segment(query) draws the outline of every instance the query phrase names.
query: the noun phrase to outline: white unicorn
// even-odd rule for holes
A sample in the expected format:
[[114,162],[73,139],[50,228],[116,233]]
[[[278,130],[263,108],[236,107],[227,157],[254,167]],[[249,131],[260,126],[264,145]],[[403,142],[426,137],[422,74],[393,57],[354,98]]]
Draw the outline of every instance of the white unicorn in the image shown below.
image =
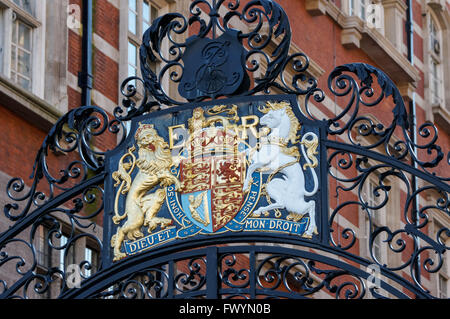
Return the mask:
[[[313,196],[318,190],[319,185],[317,175],[314,169],[318,163],[315,157],[317,153],[318,139],[317,135],[311,132],[304,134],[300,143],[303,156],[307,162],[303,169],[310,167],[314,182],[313,190],[308,192],[305,188],[305,179],[302,168],[299,162],[300,155],[297,146],[287,147],[289,140],[293,144],[298,143],[297,131],[301,128],[299,123],[287,102],[273,103],[269,102],[265,108],[259,109],[265,114],[259,122],[270,129],[270,134],[264,138],[260,138],[260,144],[250,156],[250,164],[247,170],[243,187],[244,191],[248,189],[252,175],[257,169],[265,174],[271,174],[266,185],[266,191],[271,200],[268,206],[258,208],[252,215],[258,217],[264,212],[275,209],[286,209],[289,213],[286,219],[297,221],[308,213],[311,221],[303,236],[310,237],[318,232],[315,220],[315,200],[305,201],[305,197]],[[282,174],[281,178],[271,178],[278,173]],[[305,144],[308,150],[305,155]]]

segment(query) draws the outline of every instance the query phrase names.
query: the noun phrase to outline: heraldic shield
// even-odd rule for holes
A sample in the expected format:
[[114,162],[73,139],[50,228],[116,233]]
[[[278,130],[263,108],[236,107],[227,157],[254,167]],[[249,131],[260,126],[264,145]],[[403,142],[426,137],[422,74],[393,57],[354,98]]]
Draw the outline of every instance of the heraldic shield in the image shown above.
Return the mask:
[[[182,190],[181,197],[182,207],[187,216],[192,222],[208,232],[213,233],[217,231],[224,226],[235,217],[243,201],[244,193],[242,189],[244,180],[245,166],[245,160],[244,156],[231,154],[230,156],[212,156],[195,158],[183,160],[180,165],[180,180],[182,184]],[[217,137],[226,133],[219,131]]]
[[106,158],[110,173],[106,186],[112,199],[105,201],[105,211],[109,212],[108,225],[111,256],[114,261],[151,249],[165,245],[174,245],[181,241],[192,240],[206,240],[212,236],[222,236],[226,238],[242,236],[277,236],[310,240],[320,240],[321,219],[319,213],[323,206],[318,176],[320,159],[325,157],[320,152],[319,138],[322,127],[302,117],[294,96],[262,96],[245,99],[223,99],[159,111],[133,119],[130,132],[123,146],[115,149]]

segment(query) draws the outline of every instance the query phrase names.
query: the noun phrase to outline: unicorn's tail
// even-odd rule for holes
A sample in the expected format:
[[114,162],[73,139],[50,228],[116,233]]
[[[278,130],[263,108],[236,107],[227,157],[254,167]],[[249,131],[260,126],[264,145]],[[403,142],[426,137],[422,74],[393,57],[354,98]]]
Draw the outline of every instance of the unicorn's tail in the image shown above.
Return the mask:
[[[310,168],[313,177],[314,183],[314,187],[312,191],[307,191],[305,188],[305,196],[314,196],[317,192],[319,187],[318,178],[314,168],[318,166],[318,161],[315,155],[318,155],[317,149],[319,140],[316,134],[311,132],[307,132],[309,133],[304,134],[300,143],[303,156],[304,156],[307,163],[303,165],[303,169]],[[307,148],[305,152],[305,150],[305,144]],[[312,137],[312,139],[308,138]]]

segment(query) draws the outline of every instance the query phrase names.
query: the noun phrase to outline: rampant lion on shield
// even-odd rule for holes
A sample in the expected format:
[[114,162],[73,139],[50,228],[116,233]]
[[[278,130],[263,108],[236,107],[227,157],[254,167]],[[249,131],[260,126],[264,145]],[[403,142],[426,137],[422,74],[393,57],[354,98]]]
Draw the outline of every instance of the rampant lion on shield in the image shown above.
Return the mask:
[[[125,237],[133,241],[144,236],[141,230],[143,226],[148,227],[149,234],[160,225],[162,229],[172,224],[172,219],[156,217],[166,198],[166,194],[163,188],[174,184],[177,191],[181,189],[181,185],[178,179],[170,172],[170,168],[174,165],[168,145],[158,134],[152,124],[139,124],[135,137],[138,148],[138,158],[132,153],[137,149],[133,145],[120,160],[118,170],[111,175],[116,182],[114,187],[119,186],[115,199],[113,223],[118,224],[123,219],[128,218],[124,224],[117,228],[117,233],[111,237],[111,245],[114,249],[114,262],[126,256],[120,249]],[[118,203],[120,195],[126,195],[125,206],[125,212],[120,216],[118,209]],[[134,179],[130,177],[136,166],[139,170]]]

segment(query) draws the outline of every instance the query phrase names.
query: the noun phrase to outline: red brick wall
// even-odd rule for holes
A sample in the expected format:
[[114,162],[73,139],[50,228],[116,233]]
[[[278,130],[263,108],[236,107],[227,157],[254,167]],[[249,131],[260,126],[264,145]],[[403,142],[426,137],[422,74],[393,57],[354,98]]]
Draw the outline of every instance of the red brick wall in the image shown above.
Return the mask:
[[[93,47],[92,66],[94,83],[93,88],[97,90],[112,101],[118,104],[118,93],[119,71],[118,63],[112,60],[108,57],[97,47]],[[93,27],[94,33],[101,37],[114,48],[119,49],[119,10],[105,0],[96,0],[93,4]],[[69,29],[69,39],[68,50],[69,54],[68,61],[68,71],[77,77],[82,68],[82,36]],[[79,102],[77,94],[69,93],[69,106],[76,107]],[[73,3],[80,4],[81,1],[73,1]]]
[[119,29],[120,27],[119,10],[106,0],[96,0],[94,3],[95,7],[94,16],[93,27],[96,33],[115,48],[119,50]]
[[94,81],[93,87],[101,93],[112,101],[118,104],[118,94],[119,72],[119,67],[117,63],[104,54],[97,48],[94,49],[93,68]]
[[[118,63],[107,56],[100,48],[93,45],[92,52],[92,60],[93,90],[96,90],[107,98],[115,103],[119,103],[118,97],[119,67]],[[93,2],[93,32],[104,40],[114,48],[119,50],[119,29],[120,25],[119,16],[119,10],[106,0],[97,0]],[[68,53],[68,71],[77,77],[82,68],[82,36],[69,29]],[[69,110],[81,106],[81,98],[80,89],[76,90],[68,85],[67,91]],[[111,149],[116,143],[116,137],[111,135],[98,139],[98,147],[101,149]],[[70,2],[81,6],[81,0],[77,1]]]
[[21,177],[29,186],[29,177],[31,174],[36,155],[47,133],[40,130],[20,116],[12,112],[8,109],[0,105],[0,111],[2,115],[0,118],[1,137],[0,142],[0,170],[12,177]]

